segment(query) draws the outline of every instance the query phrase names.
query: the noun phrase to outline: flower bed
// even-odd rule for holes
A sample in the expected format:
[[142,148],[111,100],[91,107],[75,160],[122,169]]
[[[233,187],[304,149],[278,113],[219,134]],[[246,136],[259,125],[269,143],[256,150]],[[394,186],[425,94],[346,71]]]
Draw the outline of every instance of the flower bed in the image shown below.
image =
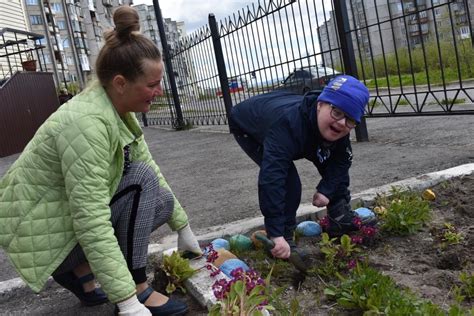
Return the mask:
[[[474,176],[470,175],[441,183],[432,188],[437,197],[432,201],[422,200],[419,192],[405,193],[394,190],[391,197],[380,196],[371,207],[378,212],[381,219],[378,234],[362,230],[351,237],[345,235],[340,239],[331,239],[325,234],[318,237],[297,237],[297,245],[308,254],[307,264],[309,269],[305,276],[287,261],[272,259],[263,249],[251,250],[230,249],[236,256],[253,269],[248,275],[239,270],[234,273],[234,281],[219,281],[218,276],[214,281],[214,289],[221,306],[229,306],[229,302],[240,296],[239,302],[253,300],[254,312],[264,307],[278,315],[341,315],[368,311],[391,315],[406,315],[418,313],[424,315],[445,315],[449,310],[451,315],[468,315],[468,309],[472,307],[474,292],[473,256],[474,232]],[[235,287],[239,280],[249,280],[250,283],[241,282]],[[217,274],[213,267],[208,274]],[[232,283],[235,288],[231,290]]]

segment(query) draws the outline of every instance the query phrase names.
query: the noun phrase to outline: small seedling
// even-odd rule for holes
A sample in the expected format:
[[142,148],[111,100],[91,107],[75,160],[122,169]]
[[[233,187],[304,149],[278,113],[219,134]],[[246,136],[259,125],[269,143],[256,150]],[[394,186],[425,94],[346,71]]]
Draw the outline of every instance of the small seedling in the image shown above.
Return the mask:
[[458,232],[454,225],[449,223],[444,223],[444,228],[441,239],[442,239],[442,246],[443,248],[447,246],[448,245],[453,245],[461,243],[464,238],[460,232]]

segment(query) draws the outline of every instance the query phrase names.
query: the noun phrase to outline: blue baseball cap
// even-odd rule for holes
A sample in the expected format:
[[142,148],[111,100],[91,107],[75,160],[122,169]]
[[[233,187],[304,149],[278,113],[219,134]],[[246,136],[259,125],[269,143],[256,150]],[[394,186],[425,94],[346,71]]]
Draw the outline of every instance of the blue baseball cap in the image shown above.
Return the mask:
[[365,107],[369,99],[369,92],[366,86],[354,77],[347,75],[340,75],[331,80],[319,96],[317,100],[322,102],[329,103],[333,105],[344,112],[359,123],[364,113]]

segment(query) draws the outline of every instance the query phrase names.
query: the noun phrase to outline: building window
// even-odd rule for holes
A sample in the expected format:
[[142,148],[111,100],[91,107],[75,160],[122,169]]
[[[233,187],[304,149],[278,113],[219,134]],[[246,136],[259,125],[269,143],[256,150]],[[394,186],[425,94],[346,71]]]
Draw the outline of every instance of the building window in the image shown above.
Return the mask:
[[68,48],[70,47],[70,43],[68,38],[67,38],[66,39],[65,38],[63,42],[63,46],[64,48]]
[[77,20],[73,20],[72,23],[72,27],[74,32],[81,32],[81,28],[79,22]]
[[45,53],[43,56],[45,64],[51,64],[51,59],[49,54]]
[[64,20],[57,20],[57,25],[60,30],[64,30],[66,29],[66,25]]
[[26,0],[26,4],[29,5],[38,5],[38,0]]
[[45,46],[47,42],[46,43],[46,38],[43,38],[35,40],[35,45]]
[[462,39],[466,39],[470,37],[470,33],[469,28],[468,26],[464,26],[460,28],[459,27],[460,36]]
[[51,7],[53,11],[58,12],[62,12],[62,7],[60,3],[51,3]]
[[42,23],[42,19],[41,15],[31,15],[29,16],[31,25],[41,25]]

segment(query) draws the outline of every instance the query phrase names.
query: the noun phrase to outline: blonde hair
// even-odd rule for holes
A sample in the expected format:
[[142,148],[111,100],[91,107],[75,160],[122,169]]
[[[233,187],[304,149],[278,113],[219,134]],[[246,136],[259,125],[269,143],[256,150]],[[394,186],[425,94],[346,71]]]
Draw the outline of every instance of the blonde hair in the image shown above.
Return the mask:
[[115,11],[113,16],[115,27],[113,31],[105,33],[105,43],[100,52],[96,62],[96,69],[99,80],[103,86],[107,86],[114,77],[119,74],[123,76],[128,80],[135,81],[139,76],[143,74],[143,60],[146,59],[160,61],[162,57],[160,50],[154,43],[139,32],[140,28],[139,17],[138,13],[134,8],[126,6],[121,6]]

